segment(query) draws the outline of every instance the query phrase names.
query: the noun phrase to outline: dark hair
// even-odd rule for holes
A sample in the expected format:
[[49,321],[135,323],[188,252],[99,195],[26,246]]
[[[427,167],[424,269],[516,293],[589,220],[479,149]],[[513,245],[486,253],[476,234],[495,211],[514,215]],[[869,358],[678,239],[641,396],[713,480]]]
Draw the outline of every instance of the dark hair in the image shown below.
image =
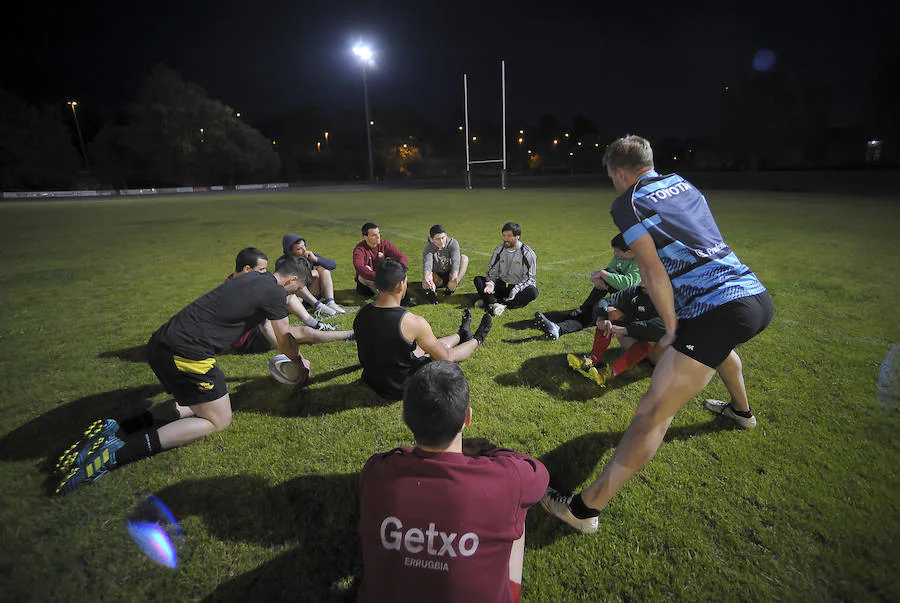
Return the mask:
[[274,271],[282,276],[297,276],[299,281],[306,285],[311,281],[311,275],[312,265],[310,261],[304,257],[300,257],[289,255],[283,255],[276,260]]
[[611,246],[615,249],[619,249],[623,251],[629,251],[630,249],[628,245],[625,241],[623,235],[620,233],[612,238],[611,242]]
[[268,257],[260,250],[254,247],[248,247],[239,251],[236,257],[235,264],[235,272],[238,272],[242,270],[244,266],[248,266],[252,269],[255,269],[260,259],[268,261]]
[[521,227],[518,223],[512,222],[506,222],[501,229],[501,233],[507,231],[511,231],[514,236],[521,236]]
[[431,227],[429,237],[433,237],[438,234],[443,233],[447,232],[446,231],[443,226],[439,224],[436,224]]
[[397,260],[388,257],[376,266],[374,282],[377,290],[381,292],[386,292],[393,291],[403,281],[407,274],[408,268],[403,264]]
[[455,362],[436,360],[424,365],[407,379],[404,390],[403,403],[403,420],[413,433],[418,444],[430,447],[442,447],[450,444],[463,426],[470,400],[469,384],[463,372]]
[[654,169],[653,154],[650,142],[640,136],[632,135],[628,135],[618,139],[609,145],[604,154],[601,164],[617,169],[623,169],[631,171],[638,169]]
[[374,229],[379,227],[375,224],[371,222],[366,222],[361,228],[362,236],[366,237],[368,234],[369,230]]

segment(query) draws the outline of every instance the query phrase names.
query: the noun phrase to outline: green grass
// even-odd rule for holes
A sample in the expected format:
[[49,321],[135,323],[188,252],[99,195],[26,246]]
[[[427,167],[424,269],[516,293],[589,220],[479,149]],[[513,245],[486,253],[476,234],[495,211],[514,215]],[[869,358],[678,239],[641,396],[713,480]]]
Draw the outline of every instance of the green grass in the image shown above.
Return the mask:
[[[308,192],[0,204],[0,573],[0,599],[5,601],[160,600],[335,600],[350,597],[362,570],[355,530],[358,470],[371,453],[411,443],[397,403],[386,403],[360,384],[355,345],[337,343],[307,348],[316,381],[297,393],[268,377],[265,356],[221,356],[236,411],[231,428],[201,441],[128,466],[65,498],[52,497],[50,471],[57,456],[93,418],[128,415],[165,398],[140,349],[160,323],[229,274],[237,249],[254,244],[276,258],[284,232],[305,235],[311,248],[338,261],[338,301],[355,306],[349,255],[362,223],[370,219],[410,257],[413,281],[420,280],[420,252],[431,223],[443,223],[471,257],[470,276],[481,274],[505,220],[517,220],[538,256],[540,297],[530,308],[504,313],[483,348],[462,365],[472,387],[475,416],[470,433],[543,459],[558,486],[574,489],[591,481],[610,457],[650,379],[643,366],[603,391],[566,369],[565,352],[589,350],[593,333],[586,331],[550,343],[529,325],[533,311],[576,307],[587,293],[589,271],[608,262],[614,227],[607,213],[613,191],[587,190]],[[761,426],[746,433],[713,418],[694,399],[678,414],[656,458],[617,495],[602,516],[599,534],[583,537],[537,508],[529,513],[523,596],[526,601],[677,600],[900,600],[899,413],[884,411],[875,399],[877,373],[889,343],[900,340],[900,263],[896,257],[900,206],[895,199],[706,191],[726,239],[769,287],[777,310],[772,326],[741,349],[749,394]],[[187,536],[178,570],[167,570],[145,558],[129,538],[123,521],[142,492],[155,493],[171,507]],[[416,307],[440,335],[454,332],[468,295],[456,295],[445,305]],[[717,379],[703,393],[726,395]],[[348,328],[352,314],[337,321]]]

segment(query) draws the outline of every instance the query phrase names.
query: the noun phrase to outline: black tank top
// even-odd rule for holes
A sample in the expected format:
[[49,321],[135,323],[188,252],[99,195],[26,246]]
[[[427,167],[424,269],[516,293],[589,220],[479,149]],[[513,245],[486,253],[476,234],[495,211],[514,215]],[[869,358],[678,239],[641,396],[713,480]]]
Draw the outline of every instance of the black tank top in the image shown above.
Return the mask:
[[382,396],[395,400],[402,399],[405,382],[414,364],[412,353],[416,343],[405,340],[401,332],[400,325],[402,318],[407,311],[406,307],[378,307],[371,303],[359,310],[354,321],[354,328],[357,345],[358,357],[363,368],[362,379]]

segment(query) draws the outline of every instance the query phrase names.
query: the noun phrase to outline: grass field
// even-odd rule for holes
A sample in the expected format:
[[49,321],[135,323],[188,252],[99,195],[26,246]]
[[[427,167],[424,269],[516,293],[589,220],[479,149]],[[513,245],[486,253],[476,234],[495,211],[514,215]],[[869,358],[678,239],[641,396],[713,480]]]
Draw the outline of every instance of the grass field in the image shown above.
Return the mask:
[[[593,332],[585,331],[550,342],[531,326],[533,311],[575,308],[587,293],[589,272],[610,259],[612,188],[594,190],[306,192],[0,204],[0,568],[0,601],[342,600],[352,597],[362,571],[355,531],[358,471],[371,453],[411,443],[397,403],[386,403],[360,383],[355,345],[344,342],[305,348],[313,363],[314,384],[298,392],[274,382],[265,369],[269,355],[220,357],[236,411],[232,427],[200,442],[130,465],[64,498],[51,497],[55,457],[96,417],[125,417],[166,398],[141,355],[150,333],[186,304],[220,283],[231,270],[236,250],[253,244],[277,258],[284,232],[305,235],[311,248],[338,261],[338,302],[356,307],[363,301],[353,293],[350,253],[363,222],[371,220],[411,258],[411,289],[420,281],[421,250],[431,223],[442,222],[471,257],[471,277],[483,272],[504,221],[517,220],[538,256],[539,299],[528,308],[504,313],[483,348],[462,366],[471,383],[475,416],[469,433],[530,454],[545,462],[556,485],[569,490],[590,482],[609,459],[650,377],[643,365],[605,390],[567,370],[565,353],[589,350]],[[769,288],[777,309],[772,326],[741,349],[749,395],[761,425],[747,433],[709,415],[695,398],[678,414],[656,458],[623,489],[602,514],[599,534],[584,537],[535,507],[528,516],[523,599],[527,601],[674,600],[900,601],[900,436],[900,413],[885,411],[876,401],[876,377],[889,344],[900,339],[900,262],[898,258],[899,200],[778,193],[706,192],[727,241]],[[123,521],[142,493],[154,493],[169,505],[187,535],[178,570],[164,569],[141,554],[128,535]],[[453,332],[473,290],[471,282],[440,306],[418,306],[440,335]],[[716,379],[704,393],[726,395]],[[349,328],[353,315],[336,322]]]

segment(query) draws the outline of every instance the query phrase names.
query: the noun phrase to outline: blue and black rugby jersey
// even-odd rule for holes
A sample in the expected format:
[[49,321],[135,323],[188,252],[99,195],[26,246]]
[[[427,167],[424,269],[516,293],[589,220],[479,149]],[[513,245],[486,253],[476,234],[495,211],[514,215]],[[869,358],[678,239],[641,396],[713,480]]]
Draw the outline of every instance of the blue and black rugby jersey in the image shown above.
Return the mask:
[[723,239],[703,194],[677,174],[662,176],[652,170],[641,178],[631,190],[625,192],[614,201],[610,213],[628,245],[643,235],[650,234],[672,283],[677,318],[692,318],[734,300],[762,293],[766,289],[749,268],[741,262]]

